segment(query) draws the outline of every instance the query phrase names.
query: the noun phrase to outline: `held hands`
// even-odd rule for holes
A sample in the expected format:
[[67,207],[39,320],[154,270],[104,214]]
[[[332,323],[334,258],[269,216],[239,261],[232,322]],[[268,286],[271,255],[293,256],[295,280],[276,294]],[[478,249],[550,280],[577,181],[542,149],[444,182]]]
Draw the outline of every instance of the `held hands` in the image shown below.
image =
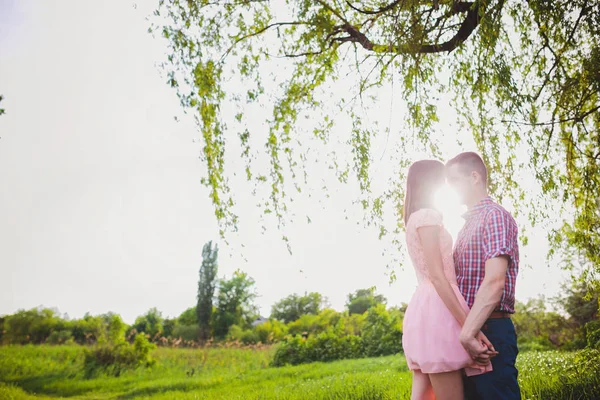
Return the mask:
[[480,360],[485,361],[486,359],[488,360],[486,364],[492,361],[491,360],[491,359],[499,354],[499,352],[495,350],[494,346],[493,345],[485,335],[480,331],[476,338],[478,340],[486,347],[486,351],[475,360]]
[[461,334],[460,341],[465,349],[476,363],[483,366],[488,365],[493,357],[494,357],[499,353],[494,348],[492,344],[486,336],[481,332],[475,337],[463,337]]

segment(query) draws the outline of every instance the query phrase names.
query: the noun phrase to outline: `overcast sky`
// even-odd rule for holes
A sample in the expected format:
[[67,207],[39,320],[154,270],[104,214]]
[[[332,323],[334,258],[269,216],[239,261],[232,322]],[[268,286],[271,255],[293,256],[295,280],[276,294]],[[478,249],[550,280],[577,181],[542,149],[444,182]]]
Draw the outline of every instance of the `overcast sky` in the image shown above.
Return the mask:
[[[148,34],[146,16],[151,8],[134,7],[132,1],[114,0],[93,1],[71,0],[0,0],[0,93],[7,113],[0,120],[0,315],[42,305],[56,308],[72,317],[115,311],[129,323],[153,306],[168,316],[175,316],[194,303],[203,243],[219,236],[207,190],[199,182],[204,172],[194,126],[187,118],[175,123],[174,116],[182,116],[175,92],[167,86],[155,64],[164,59],[164,43]],[[409,300],[416,282],[410,263],[397,272],[398,281],[389,286],[382,251],[391,243],[377,240],[377,233],[356,223],[362,216],[354,210],[347,221],[342,210],[349,208],[348,189],[340,186],[330,192],[331,198],[306,202],[306,212],[313,222],[299,221],[288,228],[294,251],[290,256],[274,225],[261,235],[258,209],[248,193],[239,193],[241,226],[239,235],[231,237],[231,246],[221,243],[220,274],[229,276],[239,267],[257,280],[258,303],[264,316],[275,301],[293,292],[319,291],[328,297],[332,306],[340,311],[349,292],[374,285],[395,305]],[[551,296],[557,292],[562,275],[556,266],[545,263],[545,235],[534,232],[532,244],[521,251],[533,268],[521,270],[516,297],[523,300],[541,293]],[[459,227],[458,207],[451,216],[453,234]]]

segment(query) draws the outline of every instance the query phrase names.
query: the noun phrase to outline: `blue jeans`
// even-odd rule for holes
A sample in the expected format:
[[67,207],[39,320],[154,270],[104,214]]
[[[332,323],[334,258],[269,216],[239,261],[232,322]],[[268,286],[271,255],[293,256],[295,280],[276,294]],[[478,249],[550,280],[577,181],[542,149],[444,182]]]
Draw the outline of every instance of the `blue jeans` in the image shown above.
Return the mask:
[[520,390],[518,382],[518,372],[515,365],[518,352],[516,335],[513,323],[510,318],[503,318],[501,319],[489,319],[481,330],[487,337],[499,353],[492,361],[493,371],[479,375],[470,377],[465,377],[465,397],[469,400],[521,400]]

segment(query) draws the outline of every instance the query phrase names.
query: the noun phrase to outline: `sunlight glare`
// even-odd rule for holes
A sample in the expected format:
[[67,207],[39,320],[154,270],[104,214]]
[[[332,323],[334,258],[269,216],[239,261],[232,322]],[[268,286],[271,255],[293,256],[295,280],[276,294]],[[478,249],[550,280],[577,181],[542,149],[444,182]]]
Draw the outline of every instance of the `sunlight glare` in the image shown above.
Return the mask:
[[435,203],[439,210],[442,212],[444,220],[444,224],[446,228],[455,239],[464,222],[462,215],[466,210],[465,206],[460,204],[457,194],[448,185],[444,185],[435,193]]

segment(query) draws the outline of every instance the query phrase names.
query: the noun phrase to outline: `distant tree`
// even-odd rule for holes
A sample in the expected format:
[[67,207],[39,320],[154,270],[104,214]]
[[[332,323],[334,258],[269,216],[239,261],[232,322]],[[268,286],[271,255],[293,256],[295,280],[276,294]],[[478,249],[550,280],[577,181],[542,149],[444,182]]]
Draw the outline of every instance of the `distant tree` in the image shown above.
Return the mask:
[[283,339],[287,332],[287,326],[283,323],[279,321],[275,320],[270,320],[254,327],[253,330],[257,335],[258,339],[261,343],[266,344],[277,342]]
[[[5,109],[1,108],[0,109],[0,115],[3,115],[5,113]],[[0,94],[0,102],[2,102],[3,98],[2,94],[1,96]]]
[[102,338],[109,342],[115,344],[124,341],[126,332],[127,326],[119,315],[111,312],[100,316],[102,320],[104,328],[102,334]]
[[0,345],[3,344],[3,339],[5,331],[5,318],[4,316],[0,316]]
[[599,299],[600,283],[592,270],[585,270],[580,277],[575,277],[562,285],[562,293],[554,299],[555,303],[570,316],[569,320],[574,328],[574,333],[569,348],[582,348],[588,345],[596,346],[591,343],[596,335],[600,335],[600,318],[599,309],[600,303]]
[[382,295],[378,295],[375,293],[376,287],[372,287],[367,289],[360,289],[348,295],[346,306],[350,315],[355,314],[362,314],[369,310],[372,307],[379,304],[385,304],[388,300]]
[[374,357],[386,355],[395,354],[402,350],[402,322],[400,313],[390,313],[385,307],[384,303],[378,303],[372,307],[368,311],[361,334],[364,353],[367,357]]
[[559,347],[573,338],[575,329],[564,316],[547,309],[547,301],[543,296],[535,299],[530,299],[525,303],[517,301],[515,305],[516,312],[513,319],[519,342],[520,347],[524,349],[528,347],[534,349]]
[[197,308],[196,306],[187,309],[183,312],[180,315],[177,319],[178,324],[183,325],[191,326],[192,325],[198,325]]
[[254,285],[255,281],[245,273],[240,271],[236,271],[231,279],[222,279],[219,284],[219,292],[217,298],[217,304],[213,324],[215,336],[221,338],[225,338],[231,326],[236,325],[246,329],[257,315],[257,309],[254,303],[256,296]]
[[173,329],[172,337],[179,339],[180,338],[186,341],[197,341],[200,336],[200,327],[196,324],[192,325],[179,325],[175,326],[174,331]]
[[287,325],[289,334],[294,335],[300,335],[306,332],[312,335],[324,332],[332,326],[336,326],[343,317],[345,315],[330,308],[326,308],[317,315],[307,314],[302,316],[297,320],[292,322]]
[[119,315],[111,312],[97,316],[92,316],[88,313],[83,318],[70,320],[66,314],[62,316],[56,309],[44,308],[35,308],[28,310],[19,310],[14,314],[0,318],[1,343],[8,344],[39,344],[43,343],[58,344],[69,342],[75,342],[81,344],[94,344],[99,342],[108,343],[116,343],[124,340],[127,327]]
[[216,278],[218,270],[218,245],[212,246],[212,240],[204,245],[202,254],[203,258],[202,264],[200,268],[199,275],[197,302],[196,311],[198,324],[200,328],[200,340],[207,340],[210,336],[213,305],[213,301],[216,283]]
[[5,317],[4,326],[5,331],[4,340],[12,344],[25,344],[30,343],[37,344],[44,343],[54,330],[60,330],[64,329],[65,322],[55,310],[44,308],[36,308],[29,310],[20,310],[14,314]]
[[164,320],[163,325],[163,336],[166,337],[173,337],[173,334],[174,330],[177,326],[177,319],[168,318]]
[[324,298],[320,293],[312,292],[301,296],[294,294],[290,295],[273,305],[271,314],[271,318],[284,321],[286,324],[298,320],[303,315],[312,314],[317,315],[323,306]]
[[150,336],[151,339],[155,337],[163,332],[163,324],[164,320],[162,316],[162,313],[155,308],[151,308],[147,313],[137,318],[133,326],[132,327],[139,333],[144,333]]
[[72,334],[75,341],[80,344],[92,344],[97,342],[102,337],[103,327],[103,320],[98,316],[93,316],[88,313],[86,313],[82,319],[73,321]]
[[404,302],[403,301],[399,307],[397,307],[399,311],[403,313],[403,315],[406,311],[408,307],[408,304]]
[[564,293],[556,298],[556,301],[578,326],[582,327],[589,322],[598,319],[599,297],[599,293],[595,285],[583,279],[575,279],[570,282],[563,284],[562,289]]

